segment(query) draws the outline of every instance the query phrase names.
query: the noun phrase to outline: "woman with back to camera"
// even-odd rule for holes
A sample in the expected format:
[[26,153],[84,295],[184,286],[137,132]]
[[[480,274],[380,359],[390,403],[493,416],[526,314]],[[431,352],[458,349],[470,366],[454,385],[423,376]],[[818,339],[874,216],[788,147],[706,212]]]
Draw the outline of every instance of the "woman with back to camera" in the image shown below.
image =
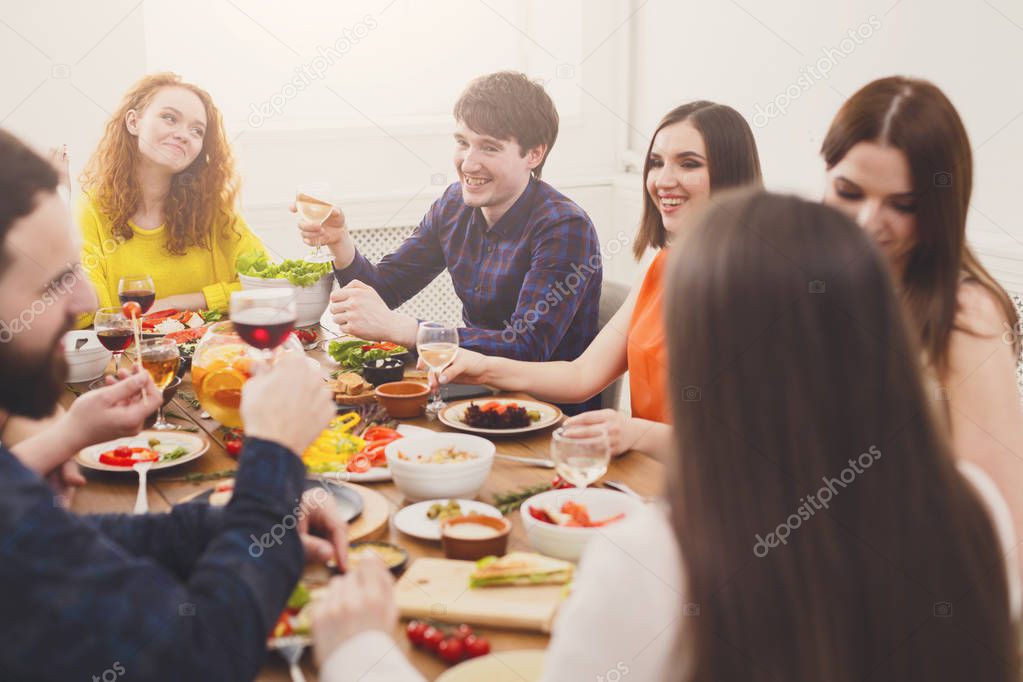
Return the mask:
[[[1011,516],[992,479],[971,463],[954,461],[942,431],[930,413],[918,365],[904,360],[917,353],[914,335],[908,333],[886,264],[852,221],[822,204],[763,193],[743,193],[718,200],[674,253],[666,271],[664,308],[675,438],[665,505],[656,505],[601,531],[586,547],[571,594],[554,624],[542,680],[622,679],[683,681],[768,680],[799,682],[1017,680],[1019,670],[1015,629],[1020,610],[1020,589]],[[386,568],[375,564],[334,580],[313,614],[313,638],[325,681],[418,679],[389,637],[397,618]],[[684,386],[700,387],[700,402],[683,402]]]
[[630,379],[631,417],[612,409],[595,410],[571,417],[564,426],[591,426],[608,430],[613,455],[632,449],[663,455],[671,441],[667,387],[667,369],[662,318],[662,278],[670,243],[687,230],[695,215],[713,194],[731,188],[761,184],[760,160],[752,131],[743,116],[729,106],[698,100],[675,108],[661,120],[650,143],[643,173],[644,195],[642,218],[633,249],[637,260],[650,248],[658,250],[643,279],[580,357],[570,362],[530,363],[461,350],[441,375],[442,384],[456,379],[468,383],[481,383],[509,391],[526,391],[538,398],[558,403],[589,400],[627,371]]
[[933,385],[928,390],[950,427],[954,454],[981,466],[998,482],[1013,511],[1015,528],[1023,528],[1023,414],[1015,372],[1020,350],[1019,319],[1011,299],[978,260],[966,242],[966,222],[972,190],[972,156],[966,131],[953,105],[937,87],[924,80],[892,76],[872,82],[853,95],[839,110],[822,144],[822,152],[828,171],[824,201],[855,219],[884,253],[922,352],[921,359]]
[[171,73],[159,73],[145,76],[126,93],[82,175],[83,197],[79,203],[78,222],[83,235],[83,262],[95,288],[100,307],[118,305],[118,283],[123,276],[150,274],[158,297],[152,309],[227,309],[230,293],[240,287],[234,261],[241,252],[266,250],[237,211],[239,182],[221,114],[207,92]]

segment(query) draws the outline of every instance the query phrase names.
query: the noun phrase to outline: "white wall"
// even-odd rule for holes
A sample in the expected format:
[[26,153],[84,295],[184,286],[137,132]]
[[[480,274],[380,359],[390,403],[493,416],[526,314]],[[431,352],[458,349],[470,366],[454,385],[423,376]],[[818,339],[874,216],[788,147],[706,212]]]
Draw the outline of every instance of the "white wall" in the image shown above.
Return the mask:
[[[1023,88],[1018,74],[1023,64],[1023,4],[1016,0],[872,0],[813,2],[806,0],[711,2],[648,0],[632,21],[634,51],[631,87],[633,129],[629,145],[642,155],[650,132],[664,113],[684,101],[705,98],[727,103],[743,113],[754,126],[768,188],[820,197],[824,170],[817,151],[828,126],[842,101],[872,79],[897,73],[933,80],[952,99],[964,121],[974,149],[975,177],[968,236],[987,266],[1010,288],[1023,292],[1023,229],[1015,199],[1023,175],[1018,164],[1023,152]],[[826,80],[806,72],[827,54],[831,56],[820,68],[831,68]],[[764,112],[769,102],[788,103],[784,114],[769,118]]]
[[[674,105],[701,97],[732,104],[753,122],[769,187],[819,197],[824,173],[817,152],[828,123],[845,97],[873,78],[900,72],[930,78],[948,93],[964,119],[974,147],[976,175],[969,236],[985,262],[1008,287],[1023,292],[1023,231],[1012,200],[1021,175],[1015,163],[1023,151],[1023,93],[1018,74],[1023,63],[1023,5],[1017,0],[868,0],[811,2],[807,0],[708,2],[685,0],[389,0],[310,1],[288,5],[270,0],[109,0],[85,4],[62,0],[22,3],[0,0],[0,124],[43,148],[65,141],[71,146],[73,175],[81,168],[125,89],[145,72],[169,68],[206,87],[224,111],[243,177],[243,210],[276,252],[293,256],[303,251],[285,207],[298,182],[316,177],[329,180],[355,226],[414,224],[452,176],[450,107],[468,77],[499,68],[519,69],[546,81],[562,114],[561,133],[544,175],[591,213],[604,242],[635,229],[642,191],[635,173],[622,173],[626,161],[638,162],[658,118]],[[322,66],[323,51],[347,36],[346,48],[300,90],[285,90],[299,73]],[[609,277],[632,282],[642,269],[621,254],[607,264]],[[830,49],[830,76],[820,81],[805,71],[824,55]],[[276,95],[281,112],[265,118],[252,113]],[[770,118],[761,113],[768,104],[787,100],[786,113]]]

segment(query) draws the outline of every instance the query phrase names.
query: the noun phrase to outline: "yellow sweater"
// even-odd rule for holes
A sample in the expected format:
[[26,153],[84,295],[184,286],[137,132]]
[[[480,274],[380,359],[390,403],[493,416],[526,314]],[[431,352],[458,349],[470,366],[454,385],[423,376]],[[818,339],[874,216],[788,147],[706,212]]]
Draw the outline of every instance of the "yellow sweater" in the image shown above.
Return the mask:
[[[145,273],[153,279],[158,299],[174,295],[200,292],[204,295],[209,309],[227,309],[231,292],[240,289],[235,264],[238,254],[250,250],[266,251],[265,246],[236,212],[235,234],[225,233],[222,225],[215,225],[213,232],[212,248],[191,247],[182,255],[172,255],[165,249],[165,226],[146,231],[129,221],[134,236],[120,244],[114,236],[110,219],[102,213],[93,198],[85,194],[78,203],[78,221],[83,239],[82,263],[95,289],[100,307],[119,305],[118,290],[119,279],[124,276]],[[80,327],[91,323],[91,316],[79,320]]]

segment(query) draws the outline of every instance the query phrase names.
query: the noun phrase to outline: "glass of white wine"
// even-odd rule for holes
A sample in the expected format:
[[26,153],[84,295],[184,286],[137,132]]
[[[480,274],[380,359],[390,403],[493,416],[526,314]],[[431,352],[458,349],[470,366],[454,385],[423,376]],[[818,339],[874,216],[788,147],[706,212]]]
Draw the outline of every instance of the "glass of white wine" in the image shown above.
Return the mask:
[[[457,328],[433,322],[421,322],[418,328],[416,345],[418,354],[423,360],[431,372],[439,377],[441,370],[449,364],[456,356],[458,349],[458,337]],[[440,395],[439,379],[438,388],[434,391],[433,398],[427,408],[427,414],[436,417],[446,406]]]
[[[328,199],[331,195],[331,188],[327,182],[309,182],[301,184],[298,188],[295,201],[297,210],[303,219],[310,222],[321,224],[329,217],[334,207]],[[317,243],[316,247],[304,259],[309,262],[318,263],[329,262],[332,258],[330,252],[324,252],[321,244]]]
[[565,480],[580,488],[586,487],[600,478],[606,473],[610,460],[611,453],[609,437],[605,429],[583,427],[567,429],[563,427],[553,431],[551,445],[551,456],[558,474]]

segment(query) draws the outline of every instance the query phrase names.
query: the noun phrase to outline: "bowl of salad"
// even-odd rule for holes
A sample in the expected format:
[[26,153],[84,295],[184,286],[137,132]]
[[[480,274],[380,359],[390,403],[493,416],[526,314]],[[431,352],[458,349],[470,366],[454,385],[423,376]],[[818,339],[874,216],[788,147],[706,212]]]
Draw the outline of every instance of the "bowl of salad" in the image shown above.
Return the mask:
[[303,327],[318,324],[329,303],[333,280],[331,263],[312,263],[302,260],[285,260],[279,263],[272,263],[264,253],[257,251],[241,253],[236,260],[236,267],[243,290],[266,288],[290,287],[295,289],[297,314],[295,327]]

